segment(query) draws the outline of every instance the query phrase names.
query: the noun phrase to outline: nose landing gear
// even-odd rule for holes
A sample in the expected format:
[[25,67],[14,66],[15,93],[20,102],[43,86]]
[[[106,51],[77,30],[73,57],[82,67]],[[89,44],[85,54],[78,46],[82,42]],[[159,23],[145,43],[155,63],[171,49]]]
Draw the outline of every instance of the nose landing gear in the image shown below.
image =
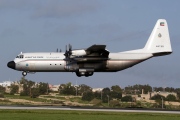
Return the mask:
[[27,73],[26,71],[23,71],[22,74],[24,77],[28,74]]

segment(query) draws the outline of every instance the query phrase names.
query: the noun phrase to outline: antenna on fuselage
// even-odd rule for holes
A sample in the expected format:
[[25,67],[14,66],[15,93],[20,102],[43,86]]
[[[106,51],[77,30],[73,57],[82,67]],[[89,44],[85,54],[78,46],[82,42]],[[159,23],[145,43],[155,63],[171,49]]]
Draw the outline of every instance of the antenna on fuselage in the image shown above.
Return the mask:
[[62,50],[61,49],[57,50],[59,49],[57,48],[56,52],[62,52]]

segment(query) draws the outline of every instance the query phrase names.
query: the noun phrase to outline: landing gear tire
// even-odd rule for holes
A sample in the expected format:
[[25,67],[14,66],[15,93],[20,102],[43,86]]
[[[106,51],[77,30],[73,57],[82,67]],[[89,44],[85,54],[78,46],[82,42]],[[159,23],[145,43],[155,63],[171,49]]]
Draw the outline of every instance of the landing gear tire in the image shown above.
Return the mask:
[[28,75],[27,74],[27,72],[23,71],[22,74],[24,76]]
[[76,75],[79,77],[81,77],[81,74],[78,72],[76,72]]
[[93,75],[93,72],[76,72],[76,75],[79,77],[83,76],[88,77]]

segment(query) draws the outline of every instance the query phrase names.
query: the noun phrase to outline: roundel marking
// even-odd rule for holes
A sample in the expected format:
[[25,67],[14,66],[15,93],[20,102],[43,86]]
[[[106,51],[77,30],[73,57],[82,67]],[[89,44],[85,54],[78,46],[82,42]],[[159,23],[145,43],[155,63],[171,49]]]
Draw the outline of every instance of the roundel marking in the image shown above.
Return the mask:
[[159,33],[158,36],[160,39],[162,37],[161,33]]

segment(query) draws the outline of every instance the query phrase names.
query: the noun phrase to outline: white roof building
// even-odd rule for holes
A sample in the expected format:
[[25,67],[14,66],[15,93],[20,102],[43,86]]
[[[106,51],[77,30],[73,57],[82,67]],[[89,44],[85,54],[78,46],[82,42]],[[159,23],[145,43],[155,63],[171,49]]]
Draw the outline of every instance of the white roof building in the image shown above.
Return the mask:
[[92,92],[100,92],[104,89],[102,88],[94,88],[93,87]]
[[59,90],[59,86],[61,85],[53,85],[49,84],[49,89],[55,92],[58,92]]
[[0,84],[1,86],[5,87],[12,86],[10,85],[14,82],[10,81],[5,81],[1,83]]

